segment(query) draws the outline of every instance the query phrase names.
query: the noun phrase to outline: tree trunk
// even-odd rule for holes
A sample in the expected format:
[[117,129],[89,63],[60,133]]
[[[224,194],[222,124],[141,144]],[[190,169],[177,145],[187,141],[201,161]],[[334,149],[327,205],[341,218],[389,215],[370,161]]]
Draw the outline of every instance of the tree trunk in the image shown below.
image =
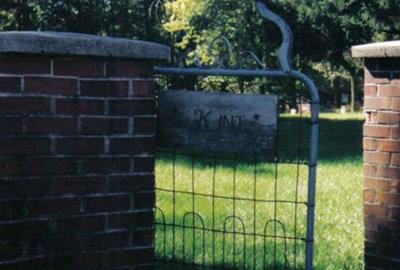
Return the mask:
[[351,72],[349,77],[351,85],[350,90],[350,109],[352,113],[355,111],[355,80],[353,74],[352,75]]

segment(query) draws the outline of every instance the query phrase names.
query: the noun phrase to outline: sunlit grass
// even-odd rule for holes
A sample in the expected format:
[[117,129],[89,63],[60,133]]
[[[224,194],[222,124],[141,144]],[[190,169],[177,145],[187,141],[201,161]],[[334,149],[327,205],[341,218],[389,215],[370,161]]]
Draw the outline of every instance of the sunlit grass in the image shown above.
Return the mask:
[[[166,237],[165,254],[170,260],[174,248],[176,259],[190,262],[222,265],[242,267],[244,263],[248,269],[262,269],[264,265],[269,266],[275,261],[279,266],[277,269],[293,268],[300,269],[304,262],[304,241],[285,240],[248,235],[237,235],[235,240],[229,232],[224,235],[222,231],[230,231],[263,234],[265,229],[268,235],[305,237],[306,229],[306,205],[300,203],[307,201],[307,169],[306,165],[286,164],[260,163],[255,167],[254,162],[236,163],[232,160],[216,161],[212,158],[194,159],[166,154],[161,154],[158,159],[156,169],[157,187],[163,189],[172,189],[175,176],[175,189],[187,193],[175,195],[175,224],[194,226],[199,230],[179,229],[175,229],[175,247],[173,248],[173,233],[171,227],[166,227],[158,226],[156,254],[161,257],[164,253],[163,241]],[[361,137],[362,115],[321,114],[320,153],[316,205],[315,252],[315,269],[363,269],[363,242],[361,182],[362,184]],[[169,192],[157,192],[157,205],[163,212],[166,223],[173,223],[173,194]],[[282,203],[260,202],[254,204],[254,198],[270,201],[282,201]],[[200,228],[214,228],[215,232],[200,230]],[[289,125],[287,138],[294,135]],[[249,200],[233,200],[234,195]],[[158,210],[157,221],[161,222],[161,214]],[[294,200],[301,202],[297,204],[284,202]],[[193,196],[192,190],[202,195]],[[215,199],[203,195],[216,195]],[[232,214],[240,218],[229,218]],[[296,199],[296,189],[299,195]],[[275,182],[276,171],[278,176]],[[266,243],[264,252],[264,239]]]

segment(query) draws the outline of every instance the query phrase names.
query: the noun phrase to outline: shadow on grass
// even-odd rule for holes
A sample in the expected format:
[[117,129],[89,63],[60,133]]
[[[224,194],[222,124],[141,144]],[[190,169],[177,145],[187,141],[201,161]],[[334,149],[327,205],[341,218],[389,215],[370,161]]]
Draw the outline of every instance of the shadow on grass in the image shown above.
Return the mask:
[[[170,262],[167,261],[163,262],[157,262],[155,268],[155,270],[226,270],[230,270],[243,269],[243,267],[239,267],[233,268],[226,266],[225,267],[219,266],[212,266],[214,267],[207,266],[195,265],[187,263],[174,262]],[[266,269],[283,270],[304,270],[304,268],[297,266],[296,268],[288,267],[284,265],[276,265],[272,266],[266,266]]]
[[362,156],[362,136],[363,120],[338,120],[320,119],[319,155],[318,156],[320,161],[337,161],[343,159],[360,159]]

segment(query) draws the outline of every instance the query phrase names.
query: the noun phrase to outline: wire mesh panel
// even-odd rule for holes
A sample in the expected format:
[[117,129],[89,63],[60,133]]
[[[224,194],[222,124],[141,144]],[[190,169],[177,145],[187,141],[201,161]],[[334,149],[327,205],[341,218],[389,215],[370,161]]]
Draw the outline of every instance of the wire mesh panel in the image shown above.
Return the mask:
[[304,269],[307,237],[308,178],[309,168],[308,160],[310,127],[310,118],[306,115],[290,115],[282,114],[279,118],[277,142],[274,151],[263,155],[259,153],[253,155],[237,153],[228,156],[213,154],[189,152],[168,148],[159,148],[156,169],[157,192],[155,221],[156,227],[156,254],[159,269],[178,269],[179,265],[184,265],[183,269],[188,269],[188,265],[195,267],[207,267],[229,269]]
[[[306,75],[293,69],[291,64],[292,34],[290,27],[280,16],[271,11],[263,0],[254,0],[256,8],[262,18],[271,22],[280,29],[282,36],[281,45],[275,54],[279,68],[268,68],[255,53],[247,51],[239,53],[234,57],[235,49],[226,37],[218,37],[209,44],[208,52],[214,61],[211,65],[205,66],[198,54],[198,47],[190,54],[195,57],[190,61],[194,66],[185,67],[190,50],[182,56],[177,67],[154,67],[157,74],[178,76],[175,85],[194,85],[186,79],[192,77],[195,85],[200,77],[222,77],[223,85],[229,84],[227,78],[237,78],[239,85],[239,92],[244,93],[245,80],[257,77],[259,86],[257,93],[266,93],[273,89],[270,84],[260,85],[261,81],[266,78],[290,78],[302,83],[306,86],[304,93],[296,90],[297,84],[291,84],[290,88],[295,95],[285,97],[280,90],[271,93],[280,95],[280,101],[285,101],[289,98],[296,98],[297,104],[308,103],[308,114],[287,115],[283,113],[279,116],[274,147],[267,147],[265,151],[252,152],[248,149],[260,148],[251,145],[243,152],[230,151],[229,155],[216,154],[203,147],[202,151],[191,151],[162,146],[158,152],[156,171],[157,190],[155,216],[156,244],[156,256],[160,269],[220,268],[227,269],[313,269],[313,241],[318,133],[319,97],[317,89],[312,80]],[[219,49],[219,55],[211,55],[221,43],[226,50]],[[235,136],[231,136],[232,149],[236,149]],[[254,110],[254,104],[247,104],[245,110]],[[201,87],[184,86],[183,88],[201,89]],[[216,143],[212,141],[213,148],[218,148]],[[248,66],[249,60],[253,65]]]

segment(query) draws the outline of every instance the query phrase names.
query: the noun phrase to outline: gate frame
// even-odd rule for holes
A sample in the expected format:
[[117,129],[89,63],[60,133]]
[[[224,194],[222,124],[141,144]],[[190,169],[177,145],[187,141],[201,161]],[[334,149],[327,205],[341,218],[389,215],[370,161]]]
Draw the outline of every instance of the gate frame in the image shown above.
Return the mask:
[[[209,76],[252,77],[291,78],[302,82],[306,87],[310,95],[311,117],[310,149],[308,159],[308,183],[307,206],[307,218],[306,247],[305,270],[313,270],[314,234],[315,210],[315,200],[317,173],[317,159],[318,149],[319,127],[318,123],[320,107],[318,89],[310,77],[300,71],[292,70],[291,59],[291,54],[293,39],[291,28],[280,16],[274,13],[260,0],[255,0],[257,9],[260,14],[263,18],[272,22],[278,26],[282,34],[282,42],[280,47],[277,52],[277,58],[281,69],[262,68],[256,69],[234,68],[225,68],[222,63],[217,67],[213,68],[201,67],[190,68],[178,67],[156,66],[154,68],[155,74],[166,75],[190,75]],[[258,63],[262,63],[255,55],[251,53],[253,58]]]

